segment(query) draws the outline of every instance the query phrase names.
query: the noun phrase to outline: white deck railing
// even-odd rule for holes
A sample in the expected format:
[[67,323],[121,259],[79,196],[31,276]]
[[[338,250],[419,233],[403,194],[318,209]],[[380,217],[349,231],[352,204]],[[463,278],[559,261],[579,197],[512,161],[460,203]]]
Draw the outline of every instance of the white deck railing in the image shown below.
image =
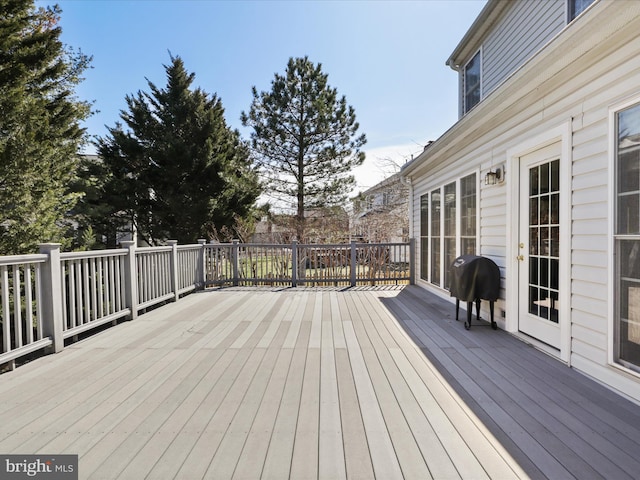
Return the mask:
[[60,253],[61,290],[63,333],[64,338],[74,337],[83,332],[108,322],[112,322],[127,316],[131,313],[130,305],[126,302],[126,283],[125,274],[127,249],[85,252]]
[[41,349],[57,352],[63,349],[66,341],[99,326],[126,318],[133,319],[150,307],[168,301],[177,301],[181,295],[206,286],[230,286],[261,285],[306,286],[413,283],[413,243],[306,245],[241,244],[236,241],[226,244],[214,244],[200,240],[197,245],[178,246],[175,240],[162,247],[136,248],[132,242],[122,242],[123,249],[61,253],[59,244],[41,244],[39,254],[0,257],[0,364],[14,368],[16,359]]
[[396,284],[412,282],[413,276],[412,264],[413,243],[387,243],[373,244],[352,242],[348,244],[299,244],[295,241],[291,244],[241,244],[237,242],[229,244],[207,244],[205,250],[205,285],[273,285],[298,286],[354,286],[358,284]]
[[37,350],[51,345],[51,340],[45,330],[42,321],[42,270],[49,257],[43,253],[38,255],[10,256],[0,257],[0,317],[2,321],[0,325],[1,345],[0,363],[8,362]]

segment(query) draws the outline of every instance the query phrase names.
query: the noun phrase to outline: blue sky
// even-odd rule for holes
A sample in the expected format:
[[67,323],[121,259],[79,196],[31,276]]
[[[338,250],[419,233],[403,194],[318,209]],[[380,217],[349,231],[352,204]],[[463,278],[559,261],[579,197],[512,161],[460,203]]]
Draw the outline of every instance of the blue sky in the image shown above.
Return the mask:
[[[248,139],[250,131],[241,126],[240,113],[250,108],[252,85],[260,91],[269,90],[275,73],[283,73],[289,58],[307,56],[315,63],[321,63],[331,85],[354,107],[361,129],[367,136],[367,163],[355,172],[361,190],[384,178],[386,171],[380,159],[389,158],[399,163],[420,152],[427,141],[436,139],[457,120],[457,75],[444,63],[485,4],[485,0],[361,1],[310,1],[132,0],[56,0],[62,9],[63,42],[93,56],[92,69],[86,72],[84,81],[77,90],[79,98],[94,101],[94,109],[100,110],[84,124],[90,135],[106,136],[105,124],[113,127],[125,105],[125,95],[148,90],[147,78],[160,87],[166,84],[164,66],[170,62],[169,52],[183,59],[187,70],[196,74],[195,85],[221,98],[228,124]],[[38,6],[55,2],[38,0]]]

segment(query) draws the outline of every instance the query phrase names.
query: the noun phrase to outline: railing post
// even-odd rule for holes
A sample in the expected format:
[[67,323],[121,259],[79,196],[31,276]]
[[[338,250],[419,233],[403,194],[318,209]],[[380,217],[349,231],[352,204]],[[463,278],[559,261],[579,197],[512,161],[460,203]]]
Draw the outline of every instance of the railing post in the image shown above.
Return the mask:
[[198,276],[198,281],[202,289],[205,289],[206,285],[206,268],[205,263],[206,257],[205,253],[206,249],[206,245],[207,239],[198,239],[197,241],[200,246],[199,253],[199,270],[197,274]]
[[409,266],[410,272],[409,277],[410,277],[409,281],[410,285],[415,285],[415,238],[410,238],[409,243],[410,254],[409,255]]
[[239,286],[239,239],[234,239],[232,243],[232,257],[233,279],[233,286]]
[[179,299],[179,295],[178,270],[180,266],[178,264],[177,246],[178,242],[177,240],[167,240],[167,244],[172,247],[170,259],[170,270],[171,286],[174,297],[173,301],[177,302]]
[[357,279],[357,252],[356,241],[352,239],[350,249],[350,281],[351,287],[355,287]]
[[61,285],[63,280],[61,271],[60,248],[61,244],[57,243],[46,243],[38,245],[40,253],[48,255],[48,260],[45,262],[41,271],[42,315],[43,335],[51,337],[52,343],[50,349],[52,353],[56,353],[64,349],[63,326],[62,295],[62,290]]
[[121,247],[127,249],[127,255],[125,259],[125,285],[126,305],[131,309],[130,319],[132,320],[138,317],[138,299],[137,278],[136,245],[136,241],[121,241],[120,243]]
[[292,242],[292,287],[297,287],[298,281],[297,282],[298,270],[298,242],[295,238]]

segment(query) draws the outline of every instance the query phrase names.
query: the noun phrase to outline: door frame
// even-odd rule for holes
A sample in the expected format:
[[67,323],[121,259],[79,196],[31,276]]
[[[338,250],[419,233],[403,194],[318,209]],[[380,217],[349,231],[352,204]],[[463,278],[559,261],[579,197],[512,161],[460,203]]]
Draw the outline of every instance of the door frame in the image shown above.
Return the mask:
[[[507,219],[506,270],[505,277],[506,295],[505,306],[506,314],[505,329],[553,355],[557,356],[569,365],[571,353],[571,310],[570,306],[571,294],[571,176],[572,168],[571,145],[571,122],[569,121],[521,142],[507,150],[506,168],[507,198]],[[519,332],[519,302],[528,300],[519,291],[519,263],[518,256],[520,201],[520,157],[555,143],[560,143],[560,189],[561,193],[560,210],[560,269],[559,278],[560,292],[559,296],[560,312],[560,352]]]

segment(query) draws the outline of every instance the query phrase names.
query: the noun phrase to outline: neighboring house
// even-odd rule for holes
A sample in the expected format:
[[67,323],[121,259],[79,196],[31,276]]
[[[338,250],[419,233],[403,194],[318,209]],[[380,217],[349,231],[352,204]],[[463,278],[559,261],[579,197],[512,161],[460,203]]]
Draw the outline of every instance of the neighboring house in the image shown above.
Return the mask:
[[288,215],[285,220],[282,215],[278,215],[274,218],[268,215],[264,215],[256,224],[255,231],[250,240],[248,241],[251,243],[289,243],[294,235],[291,234],[292,228],[290,225],[285,224],[285,222],[290,223]]
[[361,241],[375,243],[389,243],[407,242],[409,237],[408,196],[409,189],[407,184],[403,182],[401,176],[397,173],[387,178],[361,193],[353,201],[353,211],[351,223],[352,238]]
[[410,235],[416,239],[417,283],[431,291],[448,297],[448,268],[454,258],[468,252],[492,258],[501,269],[501,296],[496,309],[499,326],[633,399],[640,402],[640,0],[587,0],[511,1],[489,0],[482,12],[446,63],[460,73],[460,120],[401,171],[410,185]]
[[[347,212],[341,207],[312,207],[305,210],[305,236],[304,243],[339,243],[347,241],[348,237],[349,221]],[[255,232],[251,239],[252,243],[289,243],[296,238],[295,216],[286,214],[278,214],[270,216],[265,216],[257,223]]]

